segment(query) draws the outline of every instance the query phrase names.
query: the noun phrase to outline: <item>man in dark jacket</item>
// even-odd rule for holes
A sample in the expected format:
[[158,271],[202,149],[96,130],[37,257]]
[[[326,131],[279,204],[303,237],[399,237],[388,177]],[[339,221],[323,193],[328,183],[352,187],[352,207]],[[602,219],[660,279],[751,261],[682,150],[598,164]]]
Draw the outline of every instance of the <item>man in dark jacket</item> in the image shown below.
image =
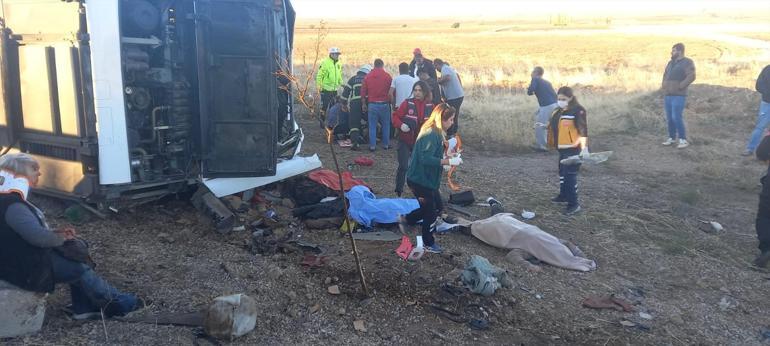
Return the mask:
[[437,72],[432,61],[429,59],[427,59],[423,56],[420,48],[415,48],[413,52],[413,59],[410,63],[410,76],[415,77],[419,77],[419,72],[425,70],[427,71],[429,75],[432,79],[437,80]]
[[664,94],[664,102],[667,119],[669,138],[661,144],[668,146],[673,145],[678,137],[677,148],[681,149],[689,146],[686,137],[685,125],[683,118],[683,112],[685,108],[687,92],[689,85],[696,79],[694,62],[690,59],[684,56],[685,51],[685,47],[683,43],[677,43],[672,48],[671,55],[671,59],[666,66],[662,83],[662,90]]
[[350,78],[343,88],[342,99],[346,105],[349,113],[348,123],[349,131],[349,137],[351,141],[351,150],[358,150],[360,144],[364,143],[362,132],[361,133],[363,112],[361,94],[361,88],[363,81],[366,76],[372,69],[371,65],[365,64],[359,68],[356,75]]
[[119,291],[95,273],[87,260],[90,256],[74,256],[68,246],[68,242],[79,241],[71,228],[56,230],[50,230],[42,212],[27,200],[29,189],[37,185],[40,175],[39,164],[32,156],[22,153],[4,155],[0,159],[0,279],[26,290],[37,292],[53,292],[56,283],[66,283],[70,285],[73,319],[89,319],[104,316],[109,317],[126,314],[141,307],[144,304],[133,295]]
[[764,137],[756,149],[756,158],[768,166],[768,172],[760,180],[762,187],[760,194],[756,220],[756,231],[759,244],[760,255],[755,259],[754,264],[760,267],[766,267],[770,261],[770,181],[768,175],[770,175],[770,137]]
[[756,81],[756,89],[761,95],[761,100],[756,125],[746,146],[746,151],[742,154],[745,156],[749,156],[753,153],[763,136],[764,131],[770,124],[770,65],[767,65],[761,72]]

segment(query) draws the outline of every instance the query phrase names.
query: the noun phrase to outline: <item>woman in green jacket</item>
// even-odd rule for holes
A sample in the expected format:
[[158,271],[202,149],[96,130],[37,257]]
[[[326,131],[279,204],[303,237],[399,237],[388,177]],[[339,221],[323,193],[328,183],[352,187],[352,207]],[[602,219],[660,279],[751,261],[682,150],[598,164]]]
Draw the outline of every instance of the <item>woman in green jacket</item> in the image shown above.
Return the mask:
[[399,217],[399,225],[404,233],[409,225],[413,225],[422,219],[422,236],[427,252],[441,253],[442,249],[435,241],[432,234],[432,229],[439,212],[443,208],[439,188],[444,165],[456,166],[463,162],[459,157],[443,158],[446,144],[446,130],[453,125],[456,111],[452,106],[443,103],[434,108],[429,118],[422,125],[416,142],[413,148],[412,154],[407,173],[407,184],[419,202],[420,207],[407,215]]

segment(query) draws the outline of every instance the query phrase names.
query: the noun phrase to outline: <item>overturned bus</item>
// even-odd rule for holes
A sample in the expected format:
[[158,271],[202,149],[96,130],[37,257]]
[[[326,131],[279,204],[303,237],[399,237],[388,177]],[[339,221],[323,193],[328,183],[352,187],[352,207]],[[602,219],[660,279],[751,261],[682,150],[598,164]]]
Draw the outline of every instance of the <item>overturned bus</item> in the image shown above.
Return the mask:
[[79,199],[109,207],[148,201],[189,188],[193,184],[205,184],[217,196],[231,194],[274,182],[321,166],[317,157],[298,157],[304,135],[293,118],[291,93],[278,71],[290,65],[295,14],[289,0],[3,0],[0,37],[0,143],[4,152],[17,151],[30,153],[39,160],[43,173],[38,192]]

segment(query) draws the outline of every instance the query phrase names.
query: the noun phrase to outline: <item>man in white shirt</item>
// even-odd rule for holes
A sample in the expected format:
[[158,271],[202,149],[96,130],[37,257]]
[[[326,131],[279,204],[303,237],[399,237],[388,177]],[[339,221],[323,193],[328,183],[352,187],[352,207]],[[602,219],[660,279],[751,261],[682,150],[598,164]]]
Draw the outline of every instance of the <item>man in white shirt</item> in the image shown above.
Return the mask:
[[393,110],[397,109],[401,104],[405,100],[410,96],[412,88],[419,79],[409,75],[409,66],[406,62],[399,63],[399,76],[395,77],[392,81],[389,93],[390,102]]
[[460,109],[464,96],[464,92],[460,78],[456,71],[447,63],[438,58],[434,60],[434,67],[441,73],[441,77],[438,78],[438,82],[445,97],[448,104],[456,109],[454,123],[446,132],[448,137],[453,137],[456,133],[459,127]]

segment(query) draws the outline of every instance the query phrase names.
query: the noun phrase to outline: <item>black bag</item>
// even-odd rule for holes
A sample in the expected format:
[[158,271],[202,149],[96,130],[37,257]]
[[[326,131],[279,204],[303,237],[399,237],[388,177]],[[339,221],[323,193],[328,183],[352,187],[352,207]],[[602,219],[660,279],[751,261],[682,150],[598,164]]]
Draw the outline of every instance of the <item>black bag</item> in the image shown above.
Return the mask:
[[449,199],[449,203],[462,206],[467,206],[475,202],[475,200],[472,190],[462,192],[450,194]]

